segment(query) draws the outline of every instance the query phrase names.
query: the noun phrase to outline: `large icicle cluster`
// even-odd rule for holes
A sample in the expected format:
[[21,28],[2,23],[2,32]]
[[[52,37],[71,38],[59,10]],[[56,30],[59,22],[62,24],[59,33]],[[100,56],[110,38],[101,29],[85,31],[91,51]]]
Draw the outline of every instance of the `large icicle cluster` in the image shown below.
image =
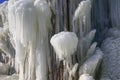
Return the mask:
[[[54,74],[59,72],[60,75],[63,75],[60,79],[66,80],[74,80],[72,79],[79,80],[94,80],[96,71],[98,71],[99,67],[101,63],[103,54],[101,50],[98,48],[96,48],[97,44],[96,42],[92,43],[93,39],[95,35],[96,31],[91,29],[91,7],[92,1],[90,0],[82,0],[75,12],[73,19],[73,27],[72,31],[74,32],[63,31],[54,35],[50,40],[51,35],[52,31],[51,17],[52,15],[51,9],[48,3],[48,2],[51,2],[47,0],[9,0],[8,5],[8,14],[6,9],[1,11],[5,13],[0,16],[1,19],[2,17],[2,22],[7,24],[0,24],[1,25],[5,25],[6,27],[4,28],[0,28],[0,49],[5,53],[9,53],[11,57],[12,55],[11,49],[9,49],[5,43],[6,43],[6,36],[3,36],[7,34],[8,39],[9,37],[9,41],[15,49],[15,54],[16,52],[15,59],[15,66],[16,70],[19,74],[19,80],[52,80],[59,79],[56,75],[58,75],[59,74]],[[50,42],[56,52],[56,54],[60,60],[64,60],[62,68],[63,68],[63,73],[60,64],[60,71],[59,70],[55,72],[52,71],[55,66],[56,66],[57,60],[52,62],[56,56],[54,56],[50,49],[51,48],[50,44]],[[66,26],[57,26],[53,25],[56,27],[62,28]],[[7,3],[5,3],[2,8],[6,7]],[[7,72],[7,70],[3,70],[3,72]],[[8,16],[8,19],[4,18]],[[9,27],[9,30],[6,28],[7,27]],[[58,30],[59,31],[54,31],[56,32],[60,31]],[[58,63],[57,66],[59,66]],[[9,64],[4,64],[7,65]]]
[[[75,11],[75,13],[73,19],[73,30],[77,35],[79,39],[78,48],[77,54],[79,62],[80,61],[84,61],[82,60],[86,54],[89,47],[90,46],[93,39],[95,35],[96,31],[97,30],[92,30],[91,32],[91,19],[90,21],[91,17],[91,14],[90,16],[91,10],[91,3],[92,5],[91,0],[84,0],[86,1],[81,1],[78,7]],[[82,58],[79,58],[80,57]]]
[[52,70],[49,68],[51,63],[50,62],[50,57],[49,42],[49,38],[48,40],[49,35],[48,35],[50,30],[52,30],[51,23],[51,12],[50,8],[48,4],[45,0],[36,0],[35,2],[32,0],[14,0],[10,0],[8,6],[9,6],[8,11],[8,13],[9,29],[11,36],[11,41],[15,47],[16,55],[15,59],[16,58],[15,62],[16,66],[15,66],[18,73],[19,71],[19,80],[47,80],[49,75],[48,74],[49,71],[47,70]]
[[36,44],[37,27],[36,22],[36,14],[34,5],[32,1],[28,1],[21,0],[17,1],[11,6],[10,6],[8,14],[9,18],[9,19],[13,19],[11,20],[9,20],[9,29],[11,34],[12,34],[15,45],[16,55],[16,65],[19,66],[20,76],[19,75],[19,80],[25,80],[23,79],[33,80],[35,77],[35,60]]
[[[97,30],[91,30],[91,0],[84,0],[83,2],[82,0],[75,12],[73,19],[73,31],[77,34],[78,40],[78,48],[76,53],[77,55],[77,59],[79,63],[77,63],[74,65],[64,65],[67,66],[68,71],[69,75],[69,79],[65,77],[66,75],[68,78],[67,74],[67,72],[65,76],[65,70],[64,72],[64,79],[66,79],[71,80],[74,76],[74,79],[78,79],[76,77],[80,76],[79,77],[80,80],[81,80],[85,79],[83,80],[94,80],[96,71],[98,71],[99,67],[101,63],[103,54],[101,50],[98,48],[96,48],[97,44],[96,42],[92,43],[92,41],[95,35],[96,31]],[[74,46],[75,42],[73,41],[69,44],[68,44],[71,40],[69,39],[72,39],[68,37],[68,34],[64,39],[65,32],[63,35],[63,32],[61,32],[55,35],[51,38],[51,43],[53,46],[56,52],[56,53],[60,59],[63,59],[67,57],[65,56],[69,57],[71,52],[75,50],[70,49],[73,44]],[[76,71],[79,70],[78,76],[74,75],[78,72]],[[65,53],[70,53],[66,55],[65,54]],[[71,56],[70,59],[72,59]],[[70,60],[67,61],[70,62]],[[73,36],[72,38],[74,39]],[[75,55],[74,53],[73,55]],[[86,66],[87,64],[87,68]],[[87,73],[87,77],[86,75]]]

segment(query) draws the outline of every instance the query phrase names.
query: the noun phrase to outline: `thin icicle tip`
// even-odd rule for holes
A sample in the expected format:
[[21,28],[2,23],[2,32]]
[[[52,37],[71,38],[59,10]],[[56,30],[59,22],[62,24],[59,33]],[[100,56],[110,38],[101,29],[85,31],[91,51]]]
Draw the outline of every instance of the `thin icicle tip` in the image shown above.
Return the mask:
[[78,41],[78,39],[75,33],[71,32],[67,32],[63,31],[64,32],[61,32],[57,34],[56,34],[51,38],[50,42],[52,46],[53,46],[55,51],[56,51],[56,53],[60,60],[62,59],[66,59],[67,58],[75,52],[77,47]]

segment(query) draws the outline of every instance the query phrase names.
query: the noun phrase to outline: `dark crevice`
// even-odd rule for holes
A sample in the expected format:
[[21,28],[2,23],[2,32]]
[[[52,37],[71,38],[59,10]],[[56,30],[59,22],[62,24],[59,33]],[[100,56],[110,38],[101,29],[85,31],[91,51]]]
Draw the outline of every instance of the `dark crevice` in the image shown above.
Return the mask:
[[70,16],[69,9],[69,5],[70,1],[68,0],[66,0],[67,8],[66,7],[67,15],[67,20],[66,18],[67,22],[66,20],[67,24],[68,25],[66,25],[67,27],[67,31],[70,31]]
[[108,0],[93,0],[92,8],[91,15],[92,28],[95,29],[96,29],[96,34],[94,40],[95,41],[98,43],[98,46],[101,46],[102,42],[105,38],[105,35],[109,28],[111,28],[111,23],[109,15],[110,15],[109,6]]

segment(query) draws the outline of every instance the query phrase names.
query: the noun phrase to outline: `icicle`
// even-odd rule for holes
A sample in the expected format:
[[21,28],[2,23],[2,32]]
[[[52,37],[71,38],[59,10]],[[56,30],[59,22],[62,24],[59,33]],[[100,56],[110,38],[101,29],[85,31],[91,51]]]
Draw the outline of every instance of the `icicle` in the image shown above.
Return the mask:
[[83,52],[86,53],[87,53],[87,51],[89,48],[95,36],[96,30],[94,29],[95,30],[91,30],[88,34],[87,33],[83,39]]
[[91,14],[90,16],[91,12],[91,0],[84,0],[86,1],[82,1],[79,5],[75,12],[73,19],[73,23],[74,21],[73,26],[74,24],[73,31],[74,31],[81,34],[80,35],[79,37],[82,37],[83,36],[91,30],[91,16],[90,18]]
[[37,56],[36,60],[37,58],[36,65],[36,69],[37,67],[36,72],[36,80],[48,80],[46,79],[50,78],[50,80],[52,80],[50,74],[49,74],[52,69],[51,68],[51,64],[50,60],[51,60],[50,54],[49,43],[49,38],[48,38],[50,34],[48,33],[52,30],[51,21],[51,13],[52,15],[50,8],[50,7],[47,2],[46,0],[36,0],[34,3],[37,13],[38,27],[38,33],[37,46],[37,50],[36,54]]
[[97,42],[95,42],[92,44],[91,45],[86,54],[86,59],[93,55],[95,52],[97,44]]
[[[88,40],[87,41],[88,42],[89,44],[86,43],[84,45],[84,41],[86,41],[86,40],[84,38],[86,37],[86,33],[87,34],[90,32],[91,28],[91,0],[85,0],[81,1],[78,7],[75,11],[73,19],[73,32],[75,32],[76,33],[78,38],[79,38],[78,45],[77,55],[79,63],[82,63],[83,62],[83,58],[85,53],[87,50],[84,50],[87,48],[88,49],[90,45],[90,43],[89,42],[90,42],[92,41]],[[97,31],[93,31],[93,33],[95,32]],[[93,37],[95,36],[93,35],[92,35]],[[92,40],[92,37],[91,38]]]
[[[9,11],[9,20],[10,22],[9,21],[10,28],[9,26],[10,32],[11,32],[13,36],[13,40],[15,41],[16,57],[17,62],[20,67],[20,73],[19,80],[25,80],[23,79],[34,80],[35,78],[35,58],[36,42],[37,31],[37,27],[36,22],[37,24],[36,17],[36,13],[33,2],[28,0],[24,1],[25,0],[19,0],[14,3],[14,5],[10,6]],[[12,19],[11,22],[10,19],[11,19]],[[13,16],[13,19],[12,18]],[[13,28],[15,29],[12,29]]]

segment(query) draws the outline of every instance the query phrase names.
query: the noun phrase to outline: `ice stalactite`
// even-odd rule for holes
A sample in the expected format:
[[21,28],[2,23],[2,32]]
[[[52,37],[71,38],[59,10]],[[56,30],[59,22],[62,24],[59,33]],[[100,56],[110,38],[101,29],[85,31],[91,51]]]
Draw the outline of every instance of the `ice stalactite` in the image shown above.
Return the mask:
[[37,14],[38,34],[37,34],[38,36],[37,43],[36,57],[37,56],[36,60],[37,58],[36,63],[36,80],[46,80],[50,79],[48,80],[53,80],[53,78],[51,76],[51,71],[52,73],[51,69],[52,71],[51,65],[51,61],[50,50],[49,45],[50,47],[49,42],[49,35],[52,33],[48,33],[52,30],[51,18],[52,14],[50,7],[47,2],[48,1],[42,0],[36,0],[34,3],[36,10]]
[[[91,29],[91,4],[92,4],[91,0],[84,0],[86,1],[81,1],[78,7],[75,11],[73,19],[73,30],[77,35],[79,39],[78,48],[77,54],[79,63],[80,61],[84,61],[83,60],[84,53],[83,55],[84,52],[82,52],[87,50],[82,50],[86,47],[88,47],[88,49],[90,45],[87,44],[88,45],[84,45],[85,35],[87,38],[86,34],[90,34],[89,33]],[[90,41],[88,38],[87,41],[88,39],[91,45],[91,43],[94,37],[96,31],[95,30],[91,32],[93,37],[91,37]]]
[[81,37],[88,33],[91,29],[91,4],[92,4],[91,0],[84,0],[86,1],[81,1],[78,7],[75,11],[73,19],[73,31],[77,32],[79,36],[80,37]]
[[[72,80],[78,80],[79,78],[83,80],[95,80],[92,78],[95,78],[95,74],[98,70],[99,67],[102,60],[102,55],[103,55],[100,49],[96,48],[97,44],[97,42],[92,42],[93,39],[95,35],[96,31],[91,29],[91,10],[92,0],[74,0],[74,1],[71,0],[67,3],[68,0],[57,0],[59,1],[51,0],[9,0],[8,5],[8,15],[9,29],[10,35],[9,35],[11,42],[15,49],[16,55],[15,54],[16,62],[16,69],[19,74],[19,80]],[[55,52],[52,52],[50,42],[50,37],[52,36],[52,32],[56,33],[63,30],[67,30],[69,29],[65,29],[67,25],[69,25],[70,31],[74,31],[76,33],[64,31],[59,33],[52,37],[51,42],[52,45],[56,52],[56,54],[52,54]],[[75,12],[75,14],[73,13],[77,5],[79,1],[82,1],[81,2]],[[64,61],[60,61],[61,65],[57,63],[57,57],[59,57],[59,59]],[[54,28],[52,22],[53,17],[57,19],[53,22],[54,24]],[[6,48],[6,43],[5,45],[1,44],[2,48],[1,49],[5,46]],[[73,22],[73,26],[71,26],[71,24],[72,20]],[[69,20],[65,17],[68,16],[70,20]],[[7,51],[6,53],[10,50],[4,50]],[[86,70],[86,66],[87,64],[87,68]],[[74,2],[74,4],[71,3]],[[77,46],[78,43],[78,48]],[[57,67],[60,66],[59,68]],[[54,16],[53,15],[54,12]]]
[[[9,17],[11,20],[12,16],[14,18],[10,21],[9,19],[9,28],[11,33],[12,33],[14,42],[15,42],[16,58],[16,62],[19,67],[19,80],[34,80],[35,78],[35,62],[36,44],[37,28],[36,21],[37,23],[36,18],[36,13],[34,5],[32,1],[28,1],[20,0],[18,1],[17,1],[11,6],[10,7]],[[14,28],[14,30],[11,29]],[[12,32],[13,30],[15,32]]]
[[[15,16],[15,10],[16,6],[14,5],[15,1],[14,3],[10,1],[13,1],[11,0],[8,2],[8,24],[9,26],[8,25],[9,29],[10,34],[9,32],[10,40],[11,44],[13,45],[14,49],[16,49],[15,38],[16,32],[15,34],[16,28],[16,18],[15,20],[16,16],[15,18],[16,14]],[[15,69],[18,74],[19,69],[18,71],[19,64],[18,66],[18,59],[17,61],[18,56],[16,56],[16,50],[15,53]]]

